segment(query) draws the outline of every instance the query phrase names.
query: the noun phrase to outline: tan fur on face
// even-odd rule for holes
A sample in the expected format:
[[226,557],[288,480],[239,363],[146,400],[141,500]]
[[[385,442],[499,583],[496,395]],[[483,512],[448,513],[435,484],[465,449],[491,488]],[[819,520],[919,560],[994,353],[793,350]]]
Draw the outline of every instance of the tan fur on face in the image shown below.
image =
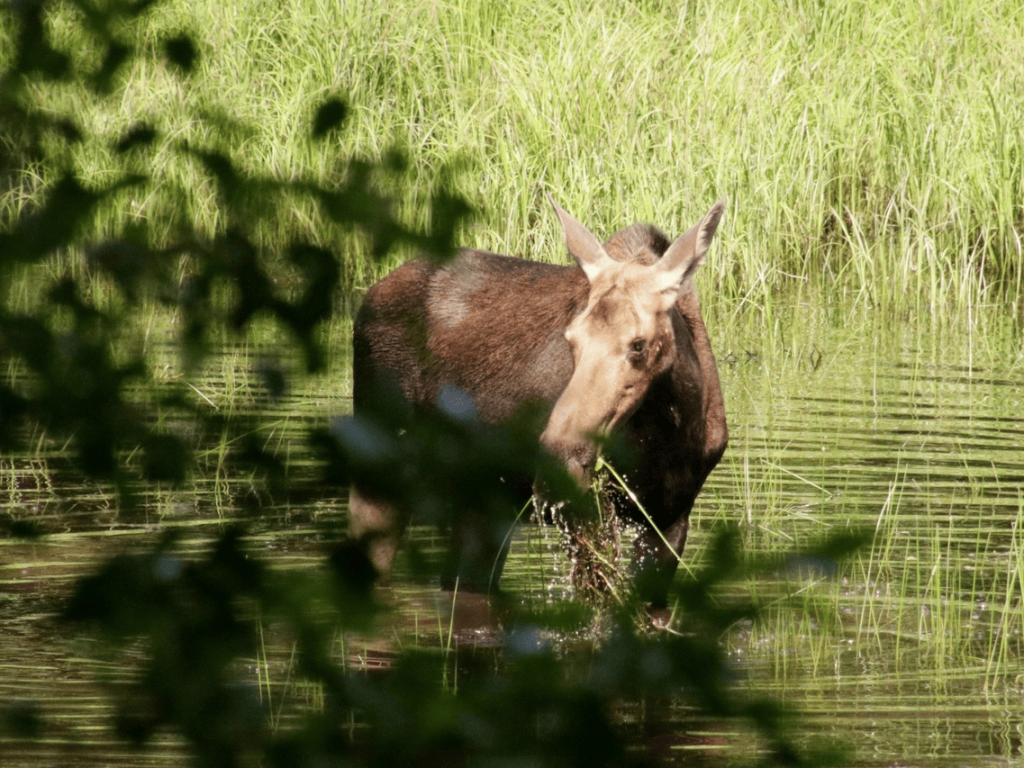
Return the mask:
[[[596,456],[588,447],[595,435],[606,433],[634,412],[654,379],[672,367],[675,349],[670,312],[683,297],[694,293],[692,275],[702,262],[721,215],[723,203],[716,204],[701,222],[666,248],[662,257],[651,262],[651,231],[641,225],[622,231],[609,244],[616,258],[588,231],[568,213],[553,203],[564,230],[567,246],[578,261],[591,285],[586,309],[571,322],[565,333],[573,352],[575,368],[571,380],[555,404],[541,440],[548,449],[568,460],[570,470],[583,482]],[[639,257],[639,262],[622,258]]]
[[[578,445],[587,442],[592,435],[607,432],[629,416],[640,402],[655,377],[665,372],[672,365],[674,349],[669,312],[676,294],[666,296],[651,268],[633,263],[618,263],[602,272],[591,282],[591,292],[587,307],[567,328],[566,337],[573,350],[575,371],[569,385],[556,403],[542,439],[555,453],[579,453]],[[645,346],[642,354],[633,353],[632,348],[639,341]]]

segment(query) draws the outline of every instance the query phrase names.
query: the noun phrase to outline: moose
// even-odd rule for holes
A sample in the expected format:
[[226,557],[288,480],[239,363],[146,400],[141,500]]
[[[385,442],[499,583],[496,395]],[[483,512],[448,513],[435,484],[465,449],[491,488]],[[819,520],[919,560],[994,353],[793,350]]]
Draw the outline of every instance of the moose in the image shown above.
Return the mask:
[[[581,488],[591,481],[603,437],[615,433],[635,455],[628,481],[633,497],[617,505],[616,513],[639,525],[632,566],[650,586],[644,597],[653,607],[663,606],[686,539],[693,502],[726,448],[728,437],[723,397],[694,282],[694,273],[703,262],[724,210],[724,201],[718,201],[696,225],[672,242],[652,225],[634,224],[611,237],[605,244],[551,199],[576,266],[553,265],[475,250],[462,250],[445,265],[419,259],[403,265],[370,288],[355,319],[353,337],[353,402],[357,418],[381,390],[389,387],[409,412],[429,412],[454,393],[471,401],[476,417],[485,424],[502,424],[528,403],[538,404],[542,415],[533,432],[541,447],[558,460]],[[507,548],[508,525],[490,525],[478,516],[466,515],[452,529],[454,567],[441,578],[446,586],[479,593],[495,589]],[[378,575],[386,578],[410,514],[371,489],[354,483],[350,494],[351,534],[363,546]],[[533,478],[527,478],[525,498],[529,496]]]

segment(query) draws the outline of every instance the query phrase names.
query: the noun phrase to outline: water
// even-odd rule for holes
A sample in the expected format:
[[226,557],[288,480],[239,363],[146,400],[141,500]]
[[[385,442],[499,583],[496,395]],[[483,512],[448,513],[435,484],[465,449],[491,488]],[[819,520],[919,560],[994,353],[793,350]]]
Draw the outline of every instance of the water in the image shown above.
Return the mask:
[[[876,531],[875,543],[836,569],[799,562],[735,588],[756,595],[768,608],[763,623],[737,626],[723,640],[735,667],[737,686],[779,697],[798,713],[798,732],[807,744],[842,742],[850,747],[854,765],[1024,765],[1024,656],[1022,588],[1024,577],[1024,352],[1017,323],[1002,308],[974,308],[953,318],[930,314],[881,317],[861,308],[796,305],[774,315],[710,316],[708,322],[719,361],[731,432],[731,446],[698,501],[684,567],[698,567],[716,524],[738,521],[750,553],[786,553],[848,526]],[[47,535],[34,542],[0,539],[0,702],[35,700],[52,724],[37,744],[0,742],[2,765],[182,764],[183,744],[172,734],[162,735],[156,750],[132,753],[112,738],[104,689],[132,675],[132,654],[108,664],[93,643],[53,620],[75,580],[118,551],[152,543],[165,525],[187,526],[181,554],[199,555],[230,518],[243,517],[252,531],[252,548],[279,567],[315,568],[323,555],[322,523],[344,521],[344,500],[321,498],[281,507],[246,479],[212,470],[186,493],[153,492],[141,514],[125,519],[103,487],[78,484],[59,453],[0,458],[0,513],[36,523]],[[252,352],[227,356],[200,389],[223,408],[229,399],[276,414],[267,441],[282,447],[348,406],[347,360],[339,353],[329,376],[289,393],[284,403],[271,404],[246,382]],[[750,735],[670,707],[658,716],[671,725],[645,742],[660,761],[684,766],[697,758],[746,755]],[[528,527],[517,535],[504,583],[528,601],[545,601],[565,594],[565,565],[554,529]],[[268,639],[268,653],[243,669],[273,702],[315,703],[316,692],[289,682],[289,645]],[[411,583],[398,583],[403,643],[436,643],[445,634],[436,617],[434,591]],[[622,727],[643,729],[644,716],[623,707]],[[388,640],[363,657],[368,665],[387,659]],[[414,530],[424,548],[441,545],[433,530]]]
[[773,348],[764,351],[756,333],[740,335],[722,384],[730,398],[734,440],[726,471],[713,474],[705,503],[722,516],[743,515],[752,547],[765,550],[799,545],[826,530],[850,525],[878,532],[874,546],[843,567],[834,579],[757,585],[762,594],[826,595],[835,613],[814,619],[779,610],[776,620],[732,638],[732,653],[742,661],[750,686],[780,696],[801,712],[801,725],[807,732],[847,742],[864,765],[912,765],[1021,764],[1024,727],[1021,580],[1024,574],[1022,408],[1024,376],[1019,336],[1012,322],[997,310],[976,312],[973,326],[922,318],[876,319],[869,315],[797,308],[788,326],[792,335],[775,334]]

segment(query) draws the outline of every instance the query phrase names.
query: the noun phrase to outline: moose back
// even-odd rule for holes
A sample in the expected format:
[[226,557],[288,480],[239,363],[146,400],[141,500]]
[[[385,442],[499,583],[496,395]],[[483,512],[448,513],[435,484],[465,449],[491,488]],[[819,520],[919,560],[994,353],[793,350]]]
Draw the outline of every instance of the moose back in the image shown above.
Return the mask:
[[[528,403],[539,404],[546,418],[535,430],[541,445],[561,461],[580,486],[588,484],[599,452],[593,437],[615,432],[633,449],[635,462],[627,482],[647,514],[628,501],[616,511],[641,525],[632,566],[647,577],[649,601],[662,604],[687,536],[689,515],[697,493],[724,452],[728,438],[722,391],[692,278],[703,262],[725,206],[718,201],[698,223],[672,243],[653,226],[637,224],[620,231],[604,244],[552,201],[569,249],[579,266],[557,266],[467,249],[443,266],[418,259],[399,268],[369,289],[354,324],[353,391],[355,416],[359,416],[383,389],[394,391],[409,413],[429,411],[453,391],[470,399],[480,422],[501,425]],[[448,587],[485,592],[496,587],[507,548],[509,517],[497,521],[470,511],[453,517],[451,562],[442,579]],[[352,535],[363,544],[379,575],[387,576],[409,512],[387,501],[385,491],[356,484],[350,498]]]

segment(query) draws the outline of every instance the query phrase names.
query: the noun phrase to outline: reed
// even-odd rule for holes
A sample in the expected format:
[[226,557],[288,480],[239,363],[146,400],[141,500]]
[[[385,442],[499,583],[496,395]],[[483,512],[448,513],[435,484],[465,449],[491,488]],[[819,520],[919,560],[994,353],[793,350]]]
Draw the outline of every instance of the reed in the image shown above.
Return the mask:
[[[465,0],[399,0],[398,4],[303,2],[282,6],[261,0],[164,2],[124,34],[137,49],[156,52],[161,41],[185,29],[196,36],[199,68],[185,81],[155,56],[140,59],[120,75],[120,87],[106,97],[57,83],[41,94],[50,109],[78,116],[86,140],[74,145],[54,140],[54,167],[33,168],[0,194],[0,217],[7,221],[46,192],[59,165],[74,164],[88,185],[100,185],[118,170],[144,169],[155,175],[152,185],[126,191],[98,213],[84,239],[143,224],[157,243],[185,226],[213,234],[229,224],[212,185],[185,146],[219,149],[252,177],[332,183],[345,177],[350,157],[381,158],[396,150],[408,158],[406,170],[378,182],[398,192],[403,220],[423,227],[430,219],[423,201],[439,186],[461,193],[476,207],[477,217],[460,238],[465,244],[547,260],[566,258],[544,195],[549,191],[597,232],[608,234],[635,220],[650,220],[674,234],[691,225],[715,198],[731,203],[723,234],[700,281],[718,300],[768,314],[774,294],[814,280],[836,296],[852,294],[867,304],[902,309],[1020,299],[1024,191],[1020,125],[1024,124],[1024,14],[1017,6],[969,0],[936,8],[875,0],[827,8],[803,2],[593,3],[519,1],[497,7]],[[373,264],[362,241],[325,220],[313,201],[294,198],[263,217],[253,237],[274,248],[297,236],[338,249],[352,287],[365,285],[409,253],[397,251],[386,264]],[[311,144],[308,130],[315,107],[332,93],[345,96],[351,111],[343,132],[329,140]],[[95,66],[69,9],[56,11],[51,29],[56,47],[75,53],[80,67]],[[139,120],[153,123],[163,140],[140,153],[116,154],[111,145]],[[10,25],[3,25],[0,64],[8,64]]]

